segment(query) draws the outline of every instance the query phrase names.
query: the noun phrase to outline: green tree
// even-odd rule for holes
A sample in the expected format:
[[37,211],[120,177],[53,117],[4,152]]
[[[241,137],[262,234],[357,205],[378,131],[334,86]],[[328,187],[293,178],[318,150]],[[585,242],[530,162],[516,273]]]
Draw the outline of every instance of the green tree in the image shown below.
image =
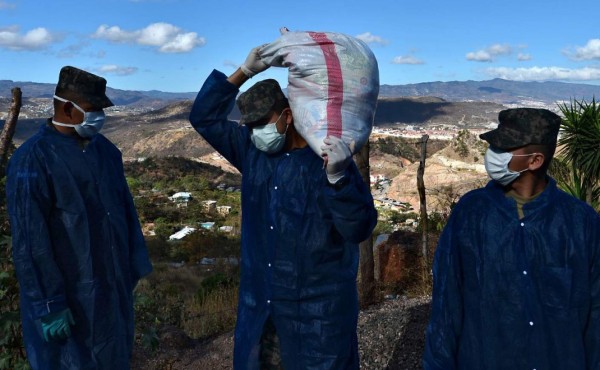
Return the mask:
[[598,183],[600,179],[600,137],[600,106],[593,97],[591,102],[572,100],[569,104],[565,103],[558,105],[564,117],[561,128],[563,132],[558,144],[562,147],[560,154],[569,166],[572,174],[565,179],[572,181],[569,185],[563,184],[563,188],[575,190],[572,194],[592,205],[598,202]]
[[128,176],[126,179],[128,186],[132,194],[136,194],[138,192],[142,185],[139,179]]
[[155,233],[157,237],[163,240],[165,240],[169,238],[169,236],[173,234],[173,227],[171,223],[167,219],[163,217],[159,217],[154,221],[155,227]]

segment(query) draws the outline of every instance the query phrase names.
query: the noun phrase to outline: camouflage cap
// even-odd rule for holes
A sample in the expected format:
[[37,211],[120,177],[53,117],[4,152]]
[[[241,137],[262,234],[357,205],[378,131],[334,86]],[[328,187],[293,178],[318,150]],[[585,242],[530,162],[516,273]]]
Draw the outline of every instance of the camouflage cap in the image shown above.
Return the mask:
[[516,108],[501,111],[498,116],[499,124],[497,128],[480,135],[480,138],[488,142],[490,145],[499,149],[507,150],[520,147],[531,144],[553,145],[557,143],[557,138],[561,122],[561,118],[556,114],[546,109],[524,108]]
[[65,66],[60,70],[59,79],[55,91],[55,95],[65,99],[81,99],[99,108],[106,108],[114,105],[106,95],[106,80],[103,78],[83,70],[70,66]]
[[249,127],[267,123],[263,121],[268,118],[268,114],[275,109],[278,104],[286,100],[286,98],[280,86],[276,80],[272,79],[268,79],[256,83],[249,89],[238,97],[237,101],[237,105],[241,113],[240,124],[244,124]]

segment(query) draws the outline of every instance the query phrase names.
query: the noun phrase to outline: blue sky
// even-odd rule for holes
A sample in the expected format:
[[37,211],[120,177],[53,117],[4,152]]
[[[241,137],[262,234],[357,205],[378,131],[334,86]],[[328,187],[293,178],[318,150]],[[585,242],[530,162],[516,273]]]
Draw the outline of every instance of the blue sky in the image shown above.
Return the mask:
[[[241,64],[252,47],[276,40],[283,25],[293,31],[319,31],[338,32],[357,37],[368,43],[378,60],[381,84],[401,84],[440,81],[488,80],[496,77],[522,81],[559,81],[600,84],[600,28],[598,24],[600,1],[582,0],[575,3],[551,0],[456,1],[426,0],[333,0],[274,1],[230,0],[88,0],[84,1],[0,0],[0,79],[55,83],[61,66],[72,65],[103,76],[111,87],[128,90],[159,90],[173,92],[196,92],[213,68],[228,74]],[[287,86],[287,70],[272,67],[258,78],[275,78]]]

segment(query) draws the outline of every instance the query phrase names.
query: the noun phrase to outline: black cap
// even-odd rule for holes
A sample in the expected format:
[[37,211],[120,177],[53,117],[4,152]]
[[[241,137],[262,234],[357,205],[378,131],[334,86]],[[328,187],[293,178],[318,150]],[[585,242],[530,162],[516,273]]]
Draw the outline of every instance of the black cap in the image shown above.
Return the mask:
[[269,113],[275,109],[283,101],[287,100],[280,86],[276,80],[272,79],[268,79],[256,83],[248,90],[240,95],[237,100],[237,105],[241,113],[240,124],[245,124],[246,126],[253,127],[268,122],[264,122],[268,117]]
[[55,91],[55,95],[68,100],[82,100],[89,103],[98,108],[106,108],[114,105],[106,95],[106,80],[103,78],[83,70],[70,66],[66,66],[61,69],[58,82]]
[[480,135],[480,138],[486,141],[492,146],[503,150],[507,150],[520,147],[531,144],[553,145],[556,144],[559,130],[561,123],[561,118],[556,114],[546,109],[524,108],[516,108],[501,111],[498,116],[499,124],[497,128]]

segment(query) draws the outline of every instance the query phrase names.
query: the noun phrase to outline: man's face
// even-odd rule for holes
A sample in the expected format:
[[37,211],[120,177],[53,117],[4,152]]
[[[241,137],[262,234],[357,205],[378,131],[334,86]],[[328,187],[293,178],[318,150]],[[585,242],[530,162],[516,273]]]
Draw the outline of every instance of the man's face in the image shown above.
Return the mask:
[[[86,112],[99,112],[104,110],[86,101],[80,101],[78,102],[72,102],[76,104],[77,104],[80,108]],[[77,109],[73,106],[71,110],[71,114],[74,122],[82,123],[84,119],[84,113]]]
[[289,108],[285,108],[282,112],[272,111],[268,118],[267,122],[254,127],[262,127],[266,125],[266,124],[275,123],[278,132],[281,134],[285,133],[287,131],[288,119],[288,115],[291,115],[291,111]]
[[[534,163],[536,159],[540,159],[543,163],[543,155],[540,153],[532,151],[531,145],[527,145],[522,147],[508,151],[514,155],[508,165],[508,168],[513,171],[519,172],[530,168],[530,165]],[[541,156],[541,159],[536,157]]]

